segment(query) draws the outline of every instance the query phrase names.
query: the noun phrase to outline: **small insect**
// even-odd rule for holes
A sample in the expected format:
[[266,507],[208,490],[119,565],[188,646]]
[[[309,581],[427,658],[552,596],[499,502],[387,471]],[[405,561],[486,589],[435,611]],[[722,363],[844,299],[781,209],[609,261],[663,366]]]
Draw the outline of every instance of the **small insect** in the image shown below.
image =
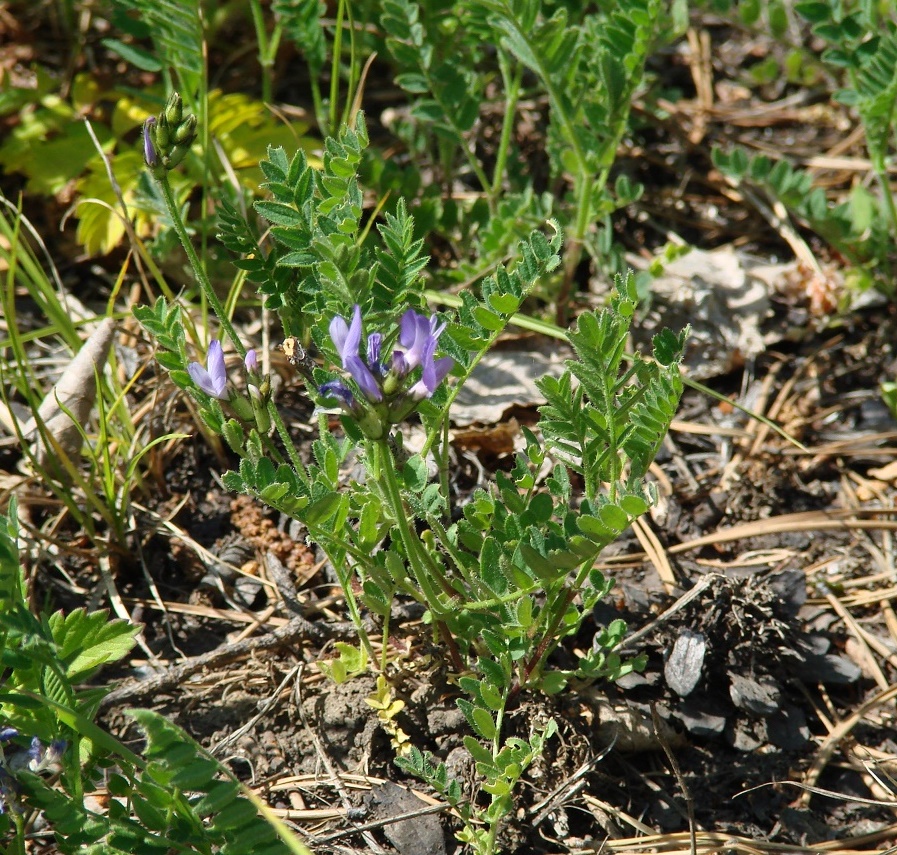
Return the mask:
[[279,349],[283,352],[291,365],[310,382],[314,383],[313,372],[315,364],[308,352],[305,348],[295,336],[289,336],[279,345]]

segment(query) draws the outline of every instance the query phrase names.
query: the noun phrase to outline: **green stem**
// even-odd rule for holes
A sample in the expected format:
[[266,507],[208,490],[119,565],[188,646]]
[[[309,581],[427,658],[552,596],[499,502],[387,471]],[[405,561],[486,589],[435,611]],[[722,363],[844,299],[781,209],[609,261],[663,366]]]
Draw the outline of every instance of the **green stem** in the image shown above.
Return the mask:
[[258,54],[259,64],[262,70],[262,99],[265,103],[269,103],[273,100],[272,89],[272,70],[280,36],[280,27],[277,25],[269,41],[264,20],[263,11],[259,0],[251,0],[250,6],[258,45]]
[[293,466],[295,473],[307,488],[311,487],[306,473],[305,466],[298,453],[284,422],[279,409],[273,401],[269,400],[267,409],[270,417]]
[[334,33],[333,54],[331,71],[329,115],[328,128],[333,129],[337,128],[339,122],[337,105],[339,89],[340,65],[340,59],[342,48],[342,38],[343,22],[346,4],[346,0],[339,0],[337,7],[337,15]]
[[897,207],[895,203],[888,175],[886,170],[876,171],[876,175],[880,190],[891,225],[891,233],[893,237],[897,237]]
[[505,51],[499,51],[499,64],[506,93],[506,101],[501,134],[490,193],[490,207],[494,204],[500,193],[509,155],[510,141],[514,126],[514,119],[519,98],[523,69],[521,65],[517,64],[512,72],[510,68],[510,59]]
[[[368,444],[372,473],[389,505],[408,559],[410,569],[419,585],[428,605],[436,617],[443,615],[446,610],[442,603],[442,598],[432,580],[432,575],[441,576],[436,569],[420,543],[419,539],[411,529],[396,475],[395,464],[387,442],[383,439]],[[442,586],[451,590],[444,579],[439,578]]]
[[25,820],[24,815],[18,813],[14,810],[10,810],[9,814],[11,816],[16,829],[15,838],[15,855],[25,855]]
[[170,218],[180,241],[186,253],[197,280],[208,302],[211,306],[224,330],[226,331],[241,359],[245,357],[246,351],[210,281],[189,237],[176,202],[167,174],[157,180],[162,191]]
[[[354,570],[350,567],[345,573],[346,564],[343,556],[335,556],[322,546],[336,573],[342,589],[349,614],[359,638],[370,660],[375,661],[376,657],[373,647],[363,624],[357,601],[354,595],[351,576]],[[322,542],[317,540],[318,544]]]

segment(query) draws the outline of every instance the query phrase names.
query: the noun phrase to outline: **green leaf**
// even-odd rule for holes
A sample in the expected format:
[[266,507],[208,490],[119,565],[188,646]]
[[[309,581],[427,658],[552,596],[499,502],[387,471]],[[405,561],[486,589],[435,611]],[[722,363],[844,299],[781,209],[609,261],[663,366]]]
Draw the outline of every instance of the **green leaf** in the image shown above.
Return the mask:
[[497,539],[493,537],[487,537],[484,542],[480,558],[480,578],[493,594],[500,596],[508,592],[508,581],[501,567],[504,557],[501,547]]
[[476,763],[488,766],[493,766],[493,759],[491,753],[480,743],[473,736],[464,736],[463,741],[464,745],[468,752]]
[[497,732],[495,722],[491,714],[484,708],[475,706],[468,701],[461,699],[457,699],[457,703],[473,729],[480,737],[489,740],[493,740]]
[[380,586],[373,581],[369,579],[363,582],[363,599],[365,604],[369,608],[376,614],[382,617],[386,617],[390,615],[392,603],[391,600]]
[[121,620],[110,620],[107,610],[89,614],[83,609],[77,609],[67,614],[58,611],[50,617],[49,624],[53,637],[59,648],[58,655],[64,664],[67,678],[73,682],[81,680],[103,665],[118,661],[133,648],[139,628]]
[[101,43],[112,52],[117,54],[129,64],[144,71],[153,72],[158,72],[164,67],[157,57],[150,52],[138,46],[126,43],[114,38],[101,39]]
[[294,227],[303,225],[305,221],[304,217],[291,206],[280,202],[273,202],[257,201],[254,206],[258,212],[270,222],[275,225],[287,227]]
[[548,671],[541,679],[539,686],[541,690],[550,695],[557,694],[567,687],[569,680],[568,676],[562,672],[558,671]]
[[625,511],[617,505],[611,504],[603,505],[598,511],[602,521],[608,526],[620,533],[628,527],[629,523],[629,519]]
[[413,455],[407,461],[402,470],[402,476],[406,487],[410,490],[416,493],[420,493],[427,484],[429,477],[428,467],[426,461],[419,455]]
[[506,325],[506,321],[488,309],[482,306],[478,306],[474,310],[473,314],[478,323],[486,330],[493,332],[502,330]]
[[345,497],[338,493],[330,493],[309,504],[304,513],[305,520],[308,525],[318,527],[322,526],[336,514],[340,509]]
[[501,711],[504,707],[504,700],[501,694],[491,686],[485,683],[481,683],[480,688],[480,693],[483,701],[489,708],[495,712]]

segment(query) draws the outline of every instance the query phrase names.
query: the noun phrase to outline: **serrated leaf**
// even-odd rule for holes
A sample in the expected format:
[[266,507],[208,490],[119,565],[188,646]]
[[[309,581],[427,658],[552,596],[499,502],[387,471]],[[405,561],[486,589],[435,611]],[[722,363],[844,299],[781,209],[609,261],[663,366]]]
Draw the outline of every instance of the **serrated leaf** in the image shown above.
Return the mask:
[[83,679],[93,670],[103,665],[118,661],[133,648],[139,628],[120,620],[110,620],[107,611],[95,612],[88,615],[84,609],[78,609],[66,615],[59,611],[50,617],[49,623],[53,637],[59,648],[58,655],[64,665],[67,678],[73,682]]

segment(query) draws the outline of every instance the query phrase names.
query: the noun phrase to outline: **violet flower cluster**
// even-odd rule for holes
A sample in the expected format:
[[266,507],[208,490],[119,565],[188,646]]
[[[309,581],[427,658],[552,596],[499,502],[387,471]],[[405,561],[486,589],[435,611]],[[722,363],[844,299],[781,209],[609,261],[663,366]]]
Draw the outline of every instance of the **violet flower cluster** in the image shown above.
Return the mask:
[[[351,323],[336,315],[330,323],[330,336],[339,354],[343,367],[357,388],[357,393],[342,379],[327,382],[318,389],[322,397],[335,401],[346,412],[356,418],[363,432],[373,440],[384,437],[386,425],[398,423],[408,416],[421,401],[431,396],[453,367],[455,361],[450,357],[434,358],[439,338],[446,325],[440,324],[436,315],[428,318],[408,308],[400,320],[398,345],[387,358],[382,354],[383,336],[377,331],[367,336],[364,358],[361,354],[363,326],[360,306],[355,305]],[[411,384],[410,376],[420,366],[421,377]]]
[[0,813],[10,810],[17,813],[22,813],[24,809],[21,800],[21,787],[15,776],[18,770],[24,769],[37,774],[44,772],[56,773],[61,769],[60,761],[68,744],[63,740],[56,740],[47,747],[36,737],[32,738],[29,748],[26,749],[12,742],[19,736],[18,730],[9,726],[0,728]]

